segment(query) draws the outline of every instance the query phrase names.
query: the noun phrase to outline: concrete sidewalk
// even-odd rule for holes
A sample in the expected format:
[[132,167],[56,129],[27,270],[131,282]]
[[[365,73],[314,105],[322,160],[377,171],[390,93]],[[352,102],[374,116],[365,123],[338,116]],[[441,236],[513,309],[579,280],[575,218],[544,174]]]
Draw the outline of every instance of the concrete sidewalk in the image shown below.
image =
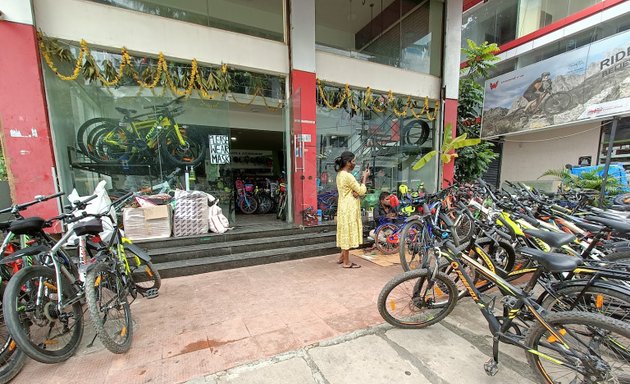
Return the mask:
[[489,377],[484,373],[483,364],[490,359],[491,351],[491,338],[484,333],[484,328],[471,328],[486,326],[480,313],[476,320],[472,318],[479,310],[469,299],[461,302],[453,313],[441,323],[422,330],[408,330],[396,329],[384,324],[355,332],[270,358],[190,380],[186,384],[345,384],[425,383],[436,384],[456,383],[479,384],[493,383],[530,384],[536,382],[522,351],[517,348],[501,345],[500,368],[497,376]]
[[385,327],[376,307],[378,294],[386,282],[401,271],[400,265],[382,267],[362,259],[352,258],[362,269],[343,269],[336,262],[338,255],[326,256],[163,280],[159,298],[148,300],[140,298],[131,305],[135,326],[131,350],[122,355],[111,354],[97,341],[93,347],[86,347],[94,335],[91,324],[86,324],[82,344],[74,357],[64,363],[47,365],[28,360],[23,370],[11,383],[39,383],[44,377],[47,383],[181,383],[185,382],[248,383],[381,383],[402,382],[459,383],[464,381],[461,375],[465,370],[467,383],[527,382],[512,370],[529,376],[529,369],[524,366],[521,350],[507,361],[499,377],[491,378],[484,376],[483,365],[490,351],[487,326],[477,308],[462,302],[442,324],[418,331],[404,331]]

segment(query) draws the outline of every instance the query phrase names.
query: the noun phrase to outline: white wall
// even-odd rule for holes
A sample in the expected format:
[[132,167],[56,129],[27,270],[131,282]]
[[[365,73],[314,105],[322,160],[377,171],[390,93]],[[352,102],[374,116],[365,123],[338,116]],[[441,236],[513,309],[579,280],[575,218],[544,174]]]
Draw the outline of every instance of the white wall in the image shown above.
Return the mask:
[[32,9],[30,1],[22,0],[2,0],[0,3],[0,10],[3,14],[6,21],[19,23],[26,24],[33,24],[33,20]]
[[195,58],[202,63],[217,64],[226,63],[230,65],[246,69],[254,69],[273,74],[288,74],[288,51],[285,44],[273,41],[164,18],[81,0],[34,0],[34,9],[36,25],[48,36],[75,41],[83,39],[92,45],[119,48],[125,46],[129,51],[150,54],[162,52],[168,57],[188,60]]
[[438,77],[365,61],[332,54],[327,52],[317,51],[316,58],[317,78],[329,82],[341,84],[349,83],[351,85],[365,88],[370,87],[375,90],[384,91],[391,90],[396,93],[418,97],[423,97],[427,96],[432,99],[439,99],[440,89],[440,81]]
[[548,169],[559,169],[564,168],[565,164],[577,164],[579,156],[592,156],[593,165],[596,163],[599,145],[600,129],[600,123],[596,122],[576,126],[553,129],[541,132],[511,136],[507,138],[503,147],[503,157],[501,171],[501,180],[518,181],[531,181],[535,180]]

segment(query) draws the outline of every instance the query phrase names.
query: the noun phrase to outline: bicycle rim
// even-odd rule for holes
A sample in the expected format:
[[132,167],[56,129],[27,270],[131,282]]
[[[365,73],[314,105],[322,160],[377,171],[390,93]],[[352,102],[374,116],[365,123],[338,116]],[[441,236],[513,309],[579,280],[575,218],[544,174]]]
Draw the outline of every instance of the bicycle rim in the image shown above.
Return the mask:
[[[527,356],[530,366],[543,382],[556,383],[630,383],[630,324],[612,319],[602,315],[584,312],[573,311],[553,313],[545,317],[545,321],[552,327],[554,334],[540,323],[532,327],[525,342],[530,350]],[[584,374],[569,367],[585,370]]]
[[456,288],[449,278],[442,274],[438,274],[433,278],[427,269],[419,269],[400,274],[386,284],[379,295],[378,302],[378,308],[381,315],[388,323],[401,328],[422,328],[440,321],[452,311],[457,301]]

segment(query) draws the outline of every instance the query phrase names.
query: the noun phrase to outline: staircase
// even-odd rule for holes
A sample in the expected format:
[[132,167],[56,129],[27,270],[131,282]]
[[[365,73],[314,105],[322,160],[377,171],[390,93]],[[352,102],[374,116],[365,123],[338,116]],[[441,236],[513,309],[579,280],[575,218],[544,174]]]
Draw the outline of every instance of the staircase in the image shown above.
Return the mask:
[[336,246],[336,225],[322,225],[314,227],[295,228],[287,225],[280,225],[272,227],[260,227],[242,228],[229,231],[222,235],[212,234],[182,238],[134,242],[139,246],[148,251],[155,265],[163,278],[197,274],[215,271],[331,254],[339,252]]

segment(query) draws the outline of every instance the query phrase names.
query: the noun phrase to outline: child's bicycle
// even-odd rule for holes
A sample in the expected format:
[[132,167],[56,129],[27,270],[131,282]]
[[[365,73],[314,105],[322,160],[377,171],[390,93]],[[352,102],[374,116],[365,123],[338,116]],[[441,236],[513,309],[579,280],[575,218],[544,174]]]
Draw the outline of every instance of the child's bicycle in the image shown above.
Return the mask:
[[395,219],[384,219],[380,220],[378,225],[374,232],[375,247],[383,254],[396,254],[399,250],[399,242],[401,233],[405,222],[405,217],[399,216]]

